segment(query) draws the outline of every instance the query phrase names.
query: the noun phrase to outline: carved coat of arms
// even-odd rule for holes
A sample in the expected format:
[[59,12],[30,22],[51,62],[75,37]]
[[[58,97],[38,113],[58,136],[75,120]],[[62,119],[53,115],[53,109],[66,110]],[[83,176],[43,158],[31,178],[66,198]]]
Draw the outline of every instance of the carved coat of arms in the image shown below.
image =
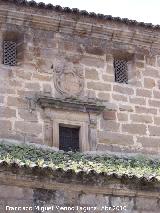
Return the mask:
[[76,96],[80,95],[83,90],[84,86],[84,82],[82,70],[78,66],[74,66],[72,63],[68,62],[65,61],[67,60],[60,60],[62,61],[58,61],[54,66],[54,83],[56,90],[62,94],[62,95],[67,97]]

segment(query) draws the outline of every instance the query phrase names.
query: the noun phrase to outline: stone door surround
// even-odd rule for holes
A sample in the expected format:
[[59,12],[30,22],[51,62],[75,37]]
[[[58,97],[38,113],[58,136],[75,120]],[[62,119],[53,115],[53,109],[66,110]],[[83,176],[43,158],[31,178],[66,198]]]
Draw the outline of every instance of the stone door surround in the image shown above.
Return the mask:
[[90,119],[89,116],[90,113],[95,115],[101,113],[105,107],[100,103],[98,102],[84,101],[76,99],[59,99],[42,95],[37,97],[37,103],[44,109],[50,109],[51,113],[50,118],[52,122],[53,132],[52,146],[58,148],[59,150],[59,128],[60,126],[73,127],[79,128],[79,141],[80,151],[87,151],[91,150],[92,143],[89,138]]

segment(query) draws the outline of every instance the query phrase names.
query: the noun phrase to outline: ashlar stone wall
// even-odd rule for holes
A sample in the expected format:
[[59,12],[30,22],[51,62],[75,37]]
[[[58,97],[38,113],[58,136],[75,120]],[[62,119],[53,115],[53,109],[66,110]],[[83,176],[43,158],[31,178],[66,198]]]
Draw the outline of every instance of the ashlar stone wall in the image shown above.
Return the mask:
[[[53,128],[54,116],[58,114],[62,118],[71,119],[69,115],[70,111],[65,110],[43,109],[37,104],[35,98],[37,94],[41,94],[52,97],[63,98],[65,89],[70,92],[70,96],[75,95],[74,91],[79,91],[80,87],[66,79],[65,87],[58,90],[55,84],[55,70],[73,71],[83,83],[81,83],[82,89],[80,94],[75,97],[82,100],[101,100],[105,107],[104,112],[98,115],[92,114],[94,122],[92,129],[92,135],[90,143],[95,139],[92,150],[97,151],[126,152],[137,152],[155,154],[160,153],[160,85],[160,35],[159,30],[138,26],[129,25],[116,21],[103,20],[96,18],[89,18],[81,16],[31,7],[27,7],[0,1],[0,43],[1,47],[0,54],[0,138],[6,138],[13,139],[24,142],[44,144],[52,146],[54,134]],[[10,40],[15,40],[19,44],[17,48],[17,66],[7,66],[3,64],[3,42],[5,39]],[[113,67],[114,58],[124,58],[129,62],[128,75],[128,84],[115,82],[114,65]],[[84,117],[85,122],[90,126],[87,114],[82,112],[76,112],[77,116]]]
[[23,212],[32,213],[52,213],[50,212],[59,213],[68,212],[79,213],[84,213],[88,212],[93,213],[97,213],[101,212],[104,213],[108,211],[126,213],[145,213],[149,212],[158,213],[159,211],[159,199],[151,196],[147,197],[143,195],[139,196],[121,195],[102,193],[96,192],[94,193],[82,191],[81,192],[77,191],[60,189],[55,190],[41,189],[35,189],[13,186],[0,185],[1,192],[3,192],[0,196],[1,201],[0,204],[0,209],[1,213],[8,213],[12,212],[14,213],[18,212],[23,213]]
[[36,173],[38,170],[23,173],[23,169],[16,169],[17,173],[10,172],[8,168],[1,168],[0,200],[0,212],[3,213],[17,212],[24,213],[22,212],[32,213],[30,212],[39,213],[52,213],[50,212],[59,213],[67,212],[80,213],[88,212],[93,213],[117,212],[128,213],[158,213],[160,208],[159,191],[159,183],[155,183],[143,182],[131,180],[119,180],[112,177],[101,182],[101,178],[99,178],[99,185],[95,184],[95,179],[86,177],[84,179],[79,177],[77,182],[71,174],[69,181],[68,179],[68,175],[63,173],[63,175],[55,180],[50,177],[43,175],[43,169]]

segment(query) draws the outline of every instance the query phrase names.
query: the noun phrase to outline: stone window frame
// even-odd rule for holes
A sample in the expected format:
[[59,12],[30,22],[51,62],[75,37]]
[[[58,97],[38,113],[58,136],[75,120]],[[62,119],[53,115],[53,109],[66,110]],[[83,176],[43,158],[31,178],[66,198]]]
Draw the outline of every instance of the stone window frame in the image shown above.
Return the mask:
[[84,122],[74,121],[59,119],[53,119],[53,147],[55,147],[59,149],[59,126],[62,125],[68,127],[79,128],[79,142],[80,152],[89,151],[90,149],[88,136],[89,126],[88,128],[88,123]]
[[[14,31],[4,31],[2,34],[2,47],[3,53],[1,57],[2,57],[2,64],[5,66],[17,66],[23,63],[24,55],[24,35],[25,34]],[[16,44],[16,63],[14,65],[6,64],[4,62],[4,42],[12,42]]]
[[[127,62],[127,76],[128,80],[127,83],[124,83],[128,85],[129,84],[133,81],[131,80],[134,80],[135,74],[135,55],[134,53],[130,53],[126,51],[122,51],[118,50],[116,51],[114,51],[113,54],[113,68],[114,74],[115,76],[114,62],[115,58],[117,60],[123,60]],[[119,84],[123,84],[122,83],[118,83],[120,82],[115,81],[115,83]]]

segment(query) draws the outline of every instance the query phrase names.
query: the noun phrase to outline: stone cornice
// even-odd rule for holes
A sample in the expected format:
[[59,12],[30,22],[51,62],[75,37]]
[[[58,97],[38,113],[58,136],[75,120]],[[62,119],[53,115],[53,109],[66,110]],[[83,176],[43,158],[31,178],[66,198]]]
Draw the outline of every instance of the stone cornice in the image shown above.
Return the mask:
[[12,3],[16,5],[21,6],[35,8],[48,10],[56,12],[60,12],[64,13],[73,14],[79,16],[88,17],[103,20],[115,21],[121,23],[123,23],[129,25],[134,25],[143,27],[147,28],[160,29],[160,25],[154,25],[151,23],[138,22],[135,20],[131,20],[127,18],[114,17],[110,15],[98,14],[97,14],[93,12],[88,12],[84,10],[80,10],[76,8],[62,7],[59,5],[57,5],[55,6],[50,3],[48,4],[46,4],[42,2],[38,3],[33,0],[29,1],[30,0],[1,0],[1,2],[10,3]]
[[57,99],[52,97],[44,96],[38,96],[36,100],[39,105],[43,108],[51,108],[67,110],[72,110],[76,111],[85,112],[95,113],[99,114],[104,110],[105,106],[104,107],[101,103],[95,102],[84,101],[72,99]]
[[25,10],[21,10],[21,9],[17,12],[15,8],[10,8],[9,5],[2,5],[0,9],[0,22],[3,23],[8,23],[15,24],[20,26],[29,27],[36,28],[34,29],[40,28],[46,30],[50,30],[54,32],[59,32],[86,37],[103,39],[107,41],[112,43],[117,42],[124,44],[136,46],[149,47],[156,48],[156,49],[160,48],[160,35],[159,31],[152,28],[145,28],[137,26],[129,26],[123,23],[113,23],[113,21],[95,22],[95,20],[84,18],[83,20],[82,18],[76,19],[73,15],[63,14],[59,12],[55,12],[43,14],[37,12],[33,13],[34,9],[30,10],[26,8]]

